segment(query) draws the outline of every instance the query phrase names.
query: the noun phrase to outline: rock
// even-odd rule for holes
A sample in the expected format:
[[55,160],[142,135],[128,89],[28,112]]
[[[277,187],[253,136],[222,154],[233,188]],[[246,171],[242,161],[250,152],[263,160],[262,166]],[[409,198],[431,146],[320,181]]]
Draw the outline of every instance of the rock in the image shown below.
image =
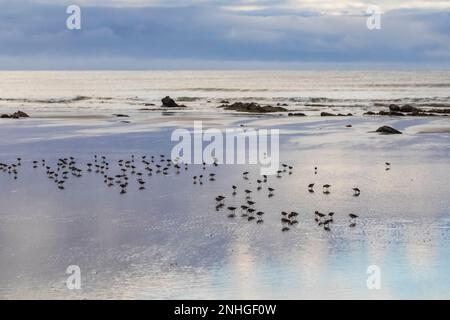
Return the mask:
[[346,114],[338,113],[340,114],[335,114],[327,112],[321,112],[321,114],[320,115],[324,117],[327,116],[352,116],[354,115],[350,113]]
[[243,112],[258,113],[262,113],[283,112],[288,110],[282,107],[274,107],[269,105],[265,106],[262,106],[256,103],[252,102],[248,103],[237,102],[230,105],[223,105],[219,106],[219,108],[223,108],[226,110],[231,110]]
[[364,113],[364,115],[376,115],[376,113],[371,111],[367,111],[369,112]]
[[227,100],[221,100],[220,103],[223,104],[229,104],[229,101]]
[[303,113],[288,113],[289,118],[290,117],[298,116],[302,117],[307,115]]
[[400,107],[399,106],[395,104],[391,104],[390,106],[389,104],[389,110],[392,111],[396,112],[400,111]]
[[187,106],[182,105],[178,105],[173,99],[168,96],[167,96],[161,100],[162,102],[162,107],[173,108],[184,108]]
[[377,132],[383,134],[402,134],[401,132],[391,127],[387,126],[383,126],[379,128],[374,132]]
[[351,128],[352,126],[353,125],[350,124],[346,125],[347,128]]
[[322,117],[327,116],[336,116],[336,115],[331,113],[325,112],[321,112],[321,114],[320,114]]
[[400,112],[394,111],[381,111],[377,114],[381,115],[396,116],[404,116],[404,114]]
[[416,112],[420,112],[423,111],[410,105],[406,104],[406,105],[401,106],[399,111],[402,112],[407,113]]
[[18,111],[14,113],[9,115],[7,114],[2,114],[0,117],[1,118],[19,119],[20,118],[27,118],[30,116],[24,112],[23,112],[19,110],[20,111]]
[[450,109],[430,109],[432,110],[428,110],[428,112],[432,113],[443,114],[450,114]]
[[121,114],[113,114],[114,116],[119,117],[129,117],[129,115]]
[[145,106],[155,106],[155,104],[151,103],[145,103]]
[[30,116],[24,112],[23,112],[19,110],[20,111],[18,111],[12,115],[19,117],[17,118],[27,118]]
[[414,111],[407,115],[412,116],[437,116],[436,114],[424,112],[422,111]]

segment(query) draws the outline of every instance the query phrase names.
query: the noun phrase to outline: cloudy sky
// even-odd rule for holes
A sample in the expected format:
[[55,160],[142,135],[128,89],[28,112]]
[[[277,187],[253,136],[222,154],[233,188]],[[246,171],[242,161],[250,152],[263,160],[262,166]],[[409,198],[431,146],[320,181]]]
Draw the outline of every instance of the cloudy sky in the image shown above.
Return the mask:
[[[105,0],[0,0],[0,69],[173,69],[244,68],[359,67],[391,67],[450,68],[450,1],[416,0],[344,0]],[[81,30],[67,30],[66,25],[66,7],[75,3],[81,7]],[[380,30],[369,30],[366,25],[367,9],[371,5],[377,5],[382,11]]]

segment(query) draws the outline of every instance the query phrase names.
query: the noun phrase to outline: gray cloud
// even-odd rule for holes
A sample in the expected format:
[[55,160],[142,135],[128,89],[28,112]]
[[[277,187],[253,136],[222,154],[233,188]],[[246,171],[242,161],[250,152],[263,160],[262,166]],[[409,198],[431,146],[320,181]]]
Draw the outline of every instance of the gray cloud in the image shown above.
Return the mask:
[[[146,68],[165,67],[196,68],[203,65],[214,65],[226,67],[244,65],[249,62],[256,66],[290,64],[351,63],[376,64],[407,63],[413,65],[433,64],[442,66],[450,64],[450,25],[449,12],[428,10],[395,10],[387,12],[382,18],[382,30],[370,31],[366,28],[366,16],[357,14],[339,15],[321,14],[313,11],[287,10],[287,5],[293,1],[196,1],[196,5],[181,6],[179,1],[166,2],[163,7],[155,1],[148,7],[123,6],[124,1],[116,2],[116,6],[99,6],[93,5],[82,7],[82,30],[70,31],[66,29],[66,7],[53,2],[41,3],[26,1],[8,2],[0,1],[0,68],[96,68]],[[267,5],[263,10],[237,11],[223,9],[221,4],[232,5]]]

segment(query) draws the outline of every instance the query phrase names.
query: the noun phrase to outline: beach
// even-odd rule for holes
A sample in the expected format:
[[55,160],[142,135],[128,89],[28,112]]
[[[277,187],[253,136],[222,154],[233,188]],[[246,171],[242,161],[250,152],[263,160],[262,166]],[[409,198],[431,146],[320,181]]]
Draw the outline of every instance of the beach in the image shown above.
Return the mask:
[[[449,72],[391,72],[367,74],[363,72],[273,73],[273,77],[261,77],[261,73],[203,72],[133,73],[83,72],[65,73],[29,73],[1,72],[0,113],[10,114],[19,110],[28,114],[30,118],[0,119],[0,163],[21,163],[17,176],[0,171],[0,299],[397,299],[448,299],[450,295],[450,201],[448,197],[450,190],[450,122],[447,116],[396,116],[366,115],[370,111],[388,110],[390,104],[410,105],[427,110],[447,108]],[[107,186],[101,174],[87,171],[87,165],[104,156],[112,175],[120,173],[119,160],[135,161],[137,173],[145,172],[145,160],[170,156],[174,143],[171,139],[173,131],[181,128],[192,130],[195,121],[201,121],[205,128],[278,129],[280,134],[280,163],[292,167],[268,178],[259,190],[261,176],[258,164],[191,164],[159,174],[144,175],[145,189],[139,191],[138,178],[130,173],[130,185],[126,194],[119,194],[120,188]],[[82,171],[82,177],[68,177],[64,190],[59,190],[49,177],[47,166],[55,169],[59,159],[71,157]],[[286,112],[264,113],[244,113],[217,107],[240,101],[286,108]],[[243,190],[250,190],[255,210],[264,212],[261,224],[242,216],[240,206],[247,201]],[[81,290],[68,290],[66,268],[71,265],[80,266]],[[381,271],[381,289],[368,289],[368,266],[378,266]],[[280,217],[282,211],[298,213],[297,223],[284,232]],[[161,99],[169,95],[186,108],[161,110]],[[316,220],[315,211],[335,214],[327,230]],[[403,134],[384,135],[374,132],[383,125],[395,128]],[[217,207],[217,195],[225,196],[225,207]],[[236,207],[234,219],[229,217],[229,206]],[[346,116],[321,116],[322,111]],[[201,184],[192,182],[200,175],[205,176]],[[324,184],[330,184],[329,193],[322,192]],[[310,183],[315,183],[314,192],[307,190]],[[287,116],[299,111],[306,116]],[[233,196],[232,185],[237,186],[237,194]],[[356,197],[354,187],[361,189]]]

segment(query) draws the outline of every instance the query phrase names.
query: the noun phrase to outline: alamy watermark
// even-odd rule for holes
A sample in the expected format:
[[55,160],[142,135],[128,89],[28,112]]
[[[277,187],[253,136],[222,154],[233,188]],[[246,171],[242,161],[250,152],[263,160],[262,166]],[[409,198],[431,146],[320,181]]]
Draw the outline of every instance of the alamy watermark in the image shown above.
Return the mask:
[[185,164],[251,164],[260,165],[260,171],[261,175],[272,175],[276,174],[279,168],[279,129],[270,129],[236,128],[227,128],[224,130],[214,128],[204,129],[201,121],[194,121],[194,127],[192,132],[186,129],[178,129],[174,130],[171,136],[171,141],[179,142],[172,148],[171,157]]
[[80,290],[81,288],[81,270],[79,266],[75,265],[70,265],[66,270],[66,274],[70,275],[69,276],[66,281],[66,287],[70,290]]
[[381,29],[381,18],[382,12],[379,6],[375,5],[371,5],[367,8],[366,12],[369,16],[367,19],[366,24],[368,29],[371,30],[377,30]]
[[77,5],[71,5],[67,7],[66,12],[66,13],[70,15],[67,17],[66,23],[67,29],[72,30],[80,30],[81,28],[81,8]]

